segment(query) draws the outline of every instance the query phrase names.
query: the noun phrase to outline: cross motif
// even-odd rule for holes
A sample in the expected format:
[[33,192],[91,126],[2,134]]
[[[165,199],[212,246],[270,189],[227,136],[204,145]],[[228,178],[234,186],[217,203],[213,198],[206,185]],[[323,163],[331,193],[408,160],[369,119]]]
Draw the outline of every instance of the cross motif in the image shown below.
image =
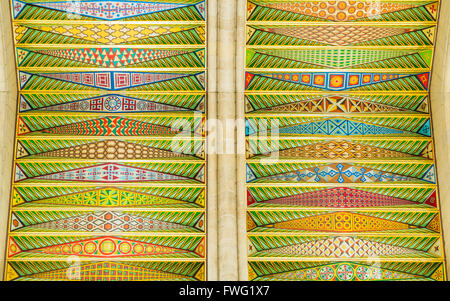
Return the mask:
[[346,264],[344,264],[338,267],[338,274],[340,279],[345,280],[351,280],[353,276],[353,268],[350,266]]

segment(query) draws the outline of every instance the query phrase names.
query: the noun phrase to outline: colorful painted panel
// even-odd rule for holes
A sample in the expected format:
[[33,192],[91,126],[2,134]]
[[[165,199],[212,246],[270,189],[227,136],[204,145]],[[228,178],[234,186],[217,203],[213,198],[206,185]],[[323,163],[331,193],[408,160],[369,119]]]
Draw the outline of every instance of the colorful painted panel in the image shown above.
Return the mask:
[[362,0],[323,1],[247,0],[245,93],[246,127],[246,155],[248,262],[249,280],[318,281],[435,280],[446,280],[441,227],[429,95],[439,0],[378,1]]
[[206,0],[79,0],[11,0],[19,92],[15,156],[5,280],[66,280],[93,281],[206,280],[206,158],[205,154],[206,86]]

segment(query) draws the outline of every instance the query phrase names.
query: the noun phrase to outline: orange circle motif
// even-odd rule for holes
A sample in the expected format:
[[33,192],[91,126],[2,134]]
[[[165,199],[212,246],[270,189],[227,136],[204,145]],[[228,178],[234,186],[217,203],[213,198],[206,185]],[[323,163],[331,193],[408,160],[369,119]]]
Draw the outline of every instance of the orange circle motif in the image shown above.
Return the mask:
[[343,1],[342,1],[338,3],[338,8],[342,10],[346,8],[347,6],[347,4]]
[[344,76],[342,75],[332,75],[330,79],[330,84],[331,86],[336,88],[343,87],[344,80]]
[[341,12],[337,14],[337,19],[340,20],[345,20],[346,16],[347,15],[343,12]]
[[314,79],[314,84],[319,85],[323,85],[324,83],[324,76],[315,76]]
[[351,85],[355,85],[359,84],[359,76],[353,75],[351,76],[350,76],[349,80],[349,84]]

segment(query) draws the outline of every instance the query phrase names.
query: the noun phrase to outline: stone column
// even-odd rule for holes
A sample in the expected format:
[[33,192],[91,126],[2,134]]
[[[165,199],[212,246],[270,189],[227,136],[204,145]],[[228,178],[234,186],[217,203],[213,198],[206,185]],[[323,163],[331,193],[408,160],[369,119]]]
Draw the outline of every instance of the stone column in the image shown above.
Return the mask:
[[218,231],[219,235],[218,242],[219,280],[224,281],[233,281],[238,279],[237,259],[238,261],[237,248],[236,191],[236,129],[235,125],[236,109],[235,101],[236,83],[235,75],[236,69],[235,53],[236,29],[236,0],[218,0],[217,61],[217,108],[219,125],[217,129],[218,139],[217,194],[218,192]]
[[245,155],[245,99],[244,95],[245,89],[245,56],[246,34],[247,0],[238,0],[237,9],[237,28],[236,32],[237,36],[236,45],[236,108],[237,130],[237,177],[237,205],[238,251],[239,281],[248,281],[247,254],[247,236],[246,217],[247,203],[246,188],[245,165],[246,156]]
[[216,73],[217,64],[217,0],[208,0],[207,35],[207,49],[208,53],[207,60],[207,75],[208,79],[207,96],[207,157],[208,174],[207,183],[207,221],[208,225],[207,232],[208,249],[207,256],[207,279],[210,281],[218,281],[218,258],[217,253],[218,249],[217,214],[217,164],[215,122],[217,118],[217,71]]

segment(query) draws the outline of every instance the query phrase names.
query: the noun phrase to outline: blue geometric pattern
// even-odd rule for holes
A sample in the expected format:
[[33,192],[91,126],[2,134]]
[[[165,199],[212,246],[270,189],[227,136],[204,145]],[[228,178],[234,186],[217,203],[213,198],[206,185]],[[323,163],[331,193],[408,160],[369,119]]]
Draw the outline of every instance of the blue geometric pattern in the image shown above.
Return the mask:
[[333,119],[327,120],[314,122],[280,129],[279,132],[283,134],[308,134],[331,135],[345,135],[349,136],[356,135],[375,135],[398,134],[404,133],[403,131],[362,123],[352,121],[344,119]]
[[423,180],[432,183],[436,183],[436,176],[435,167],[433,164],[425,174],[422,179]]
[[266,180],[271,180],[289,182],[332,183],[361,183],[384,182],[411,181],[414,179],[406,176],[394,174],[358,166],[353,166],[346,164],[338,164],[336,165],[329,165],[295,171],[288,173],[267,177]]
[[431,137],[431,127],[430,120],[427,120],[426,122],[421,128],[418,132],[420,134],[426,136]]
[[[404,131],[399,130],[353,121],[341,118],[335,118],[326,120],[297,125],[278,129],[280,134],[293,134],[324,135],[343,135],[347,136],[360,135],[377,135],[400,134],[407,133]],[[256,131],[247,123],[247,135],[251,135]]]

